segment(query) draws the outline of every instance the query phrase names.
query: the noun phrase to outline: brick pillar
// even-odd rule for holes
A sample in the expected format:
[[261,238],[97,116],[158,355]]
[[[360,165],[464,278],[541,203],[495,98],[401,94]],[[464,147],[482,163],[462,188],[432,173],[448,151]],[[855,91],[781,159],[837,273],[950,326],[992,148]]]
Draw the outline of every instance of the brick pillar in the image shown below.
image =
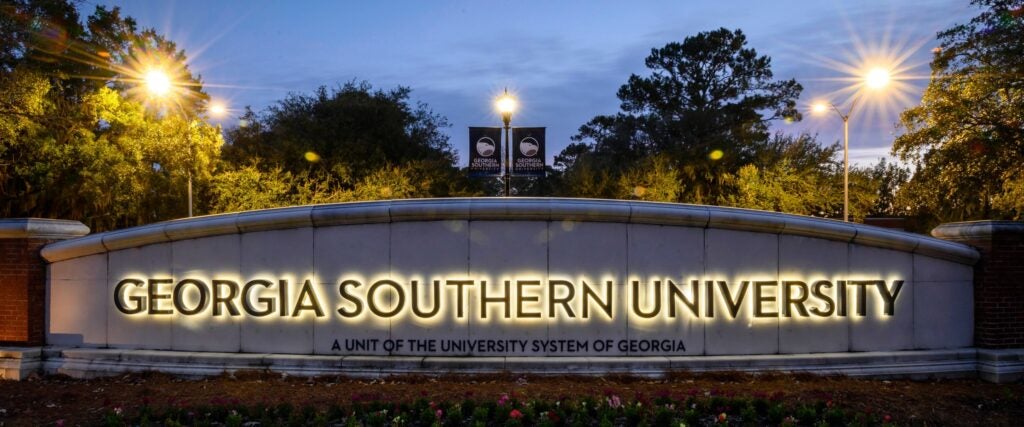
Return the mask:
[[31,346],[43,346],[45,338],[46,263],[40,255],[41,248],[50,242],[86,235],[90,231],[84,224],[74,221],[27,218],[20,219],[0,219],[0,345]]
[[981,254],[981,260],[975,265],[974,282],[975,322],[975,345],[980,348],[997,349],[1024,348],[1024,222],[1004,221],[974,221],[943,224],[931,231],[933,236],[970,245],[976,248]]

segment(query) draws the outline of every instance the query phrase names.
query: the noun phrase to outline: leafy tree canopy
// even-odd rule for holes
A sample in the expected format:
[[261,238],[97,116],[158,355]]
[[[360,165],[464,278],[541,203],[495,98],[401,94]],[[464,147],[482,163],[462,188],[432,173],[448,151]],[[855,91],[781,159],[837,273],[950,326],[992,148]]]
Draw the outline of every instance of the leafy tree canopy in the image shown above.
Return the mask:
[[444,118],[431,112],[424,104],[411,105],[409,99],[410,89],[402,87],[387,91],[373,89],[370,84],[351,82],[334,89],[319,88],[311,94],[293,94],[259,114],[249,109],[243,116],[244,125],[228,131],[224,159],[240,171],[253,164],[273,175],[284,173],[292,180],[288,188],[294,202],[314,202],[298,196],[313,178],[327,195],[316,200],[324,201],[439,196],[475,194],[477,188],[454,166],[456,159],[443,128],[449,126]]
[[1024,57],[1024,0],[973,0],[984,11],[968,23],[955,26],[939,34],[940,45],[932,61],[932,77],[919,106],[907,110],[900,116],[905,132],[895,140],[894,153],[915,164],[917,172],[901,191],[897,202],[933,223],[950,221],[995,218],[1024,218],[1024,206],[1019,195],[1024,193]]
[[[0,195],[0,215],[79,219],[97,231],[183,216],[186,210],[186,180],[191,175],[200,187],[212,175],[222,142],[219,131],[198,119],[206,98],[199,79],[188,70],[183,51],[151,30],[139,30],[132,19],[121,15],[119,9],[99,7],[83,21],[74,3],[64,0],[0,0]],[[153,102],[138,89],[141,67],[157,61],[178,80],[176,102]]]
[[800,120],[796,102],[802,88],[795,80],[774,81],[770,59],[747,47],[746,36],[739,30],[731,31],[723,28],[685,38],[682,43],[674,42],[653,50],[645,61],[652,73],[647,76],[632,75],[616,94],[621,101],[621,112],[613,116],[597,116],[582,127],[574,138],[576,142],[556,158],[568,176],[574,175],[573,166],[584,157],[592,157],[585,162],[617,177],[636,162],[650,155],[664,156],[664,161],[670,162],[682,185],[674,194],[678,202],[717,203],[725,201],[730,191],[726,177],[752,161],[769,137],[769,122],[776,119]]

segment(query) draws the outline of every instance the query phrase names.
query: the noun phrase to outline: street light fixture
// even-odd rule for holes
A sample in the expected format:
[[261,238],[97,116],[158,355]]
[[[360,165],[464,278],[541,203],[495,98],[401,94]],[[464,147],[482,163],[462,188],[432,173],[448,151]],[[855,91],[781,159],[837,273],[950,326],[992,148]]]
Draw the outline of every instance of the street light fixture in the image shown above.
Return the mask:
[[151,94],[157,97],[165,97],[171,90],[173,85],[171,79],[163,70],[157,69],[151,69],[144,74],[143,78],[147,91]]
[[210,102],[208,110],[211,116],[217,118],[223,117],[227,112],[227,107],[222,102],[214,101]]
[[[858,91],[852,100],[849,108],[845,114],[834,104],[830,102],[818,102],[812,105],[812,112],[818,114],[824,114],[831,108],[843,121],[844,142],[843,151],[844,155],[843,159],[844,163],[844,189],[843,222],[849,222],[849,119],[858,101],[864,92]],[[872,68],[863,78],[863,83],[867,88],[875,90],[881,89],[887,86],[891,79],[889,71],[883,68]]]
[[[168,97],[173,96],[176,84],[166,72],[159,68],[152,68],[142,74],[142,79],[145,89],[151,96],[166,101]],[[196,123],[190,118],[186,132],[186,141],[189,154],[187,172],[188,212],[188,217],[193,217],[193,200],[192,165],[194,162],[194,151],[192,135],[193,127]],[[208,113],[214,117],[220,117],[226,114],[228,110],[226,106],[220,102],[214,101],[209,104]]]
[[864,79],[867,86],[872,89],[881,89],[888,85],[890,79],[890,75],[889,71],[883,68],[872,68],[867,74]]
[[510,133],[510,126],[512,114],[515,110],[517,106],[515,98],[510,95],[506,88],[503,95],[496,101],[496,108],[501,115],[504,126],[505,134],[505,157],[504,180],[504,193],[505,197],[510,197],[510,150],[511,146]]

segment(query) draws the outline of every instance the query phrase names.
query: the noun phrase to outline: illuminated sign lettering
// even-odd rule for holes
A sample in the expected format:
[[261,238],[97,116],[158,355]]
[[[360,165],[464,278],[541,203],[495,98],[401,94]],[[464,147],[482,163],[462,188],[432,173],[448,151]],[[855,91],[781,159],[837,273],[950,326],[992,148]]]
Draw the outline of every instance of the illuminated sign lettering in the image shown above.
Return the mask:
[[[473,313],[481,319],[495,318],[510,319],[600,318],[611,319],[628,314],[616,312],[617,283],[608,280],[600,282],[528,279],[504,280],[495,286],[487,281],[462,278],[399,282],[388,279],[367,282],[345,278],[332,288],[339,300],[337,306],[327,308],[317,286],[310,278],[301,281],[254,279],[244,282],[222,279],[203,280],[196,278],[133,278],[119,280],[114,289],[114,306],[123,314],[137,316],[183,315],[187,316],[318,317],[334,316],[343,320],[371,316],[384,319],[406,316],[427,319],[448,315],[462,320]],[[626,311],[640,318],[737,318],[743,306],[751,307],[754,318],[796,318],[865,317],[871,305],[883,316],[894,316],[896,303],[904,284],[904,280],[746,280],[735,282],[713,279],[674,280],[666,278],[647,282],[631,280],[625,285]]]

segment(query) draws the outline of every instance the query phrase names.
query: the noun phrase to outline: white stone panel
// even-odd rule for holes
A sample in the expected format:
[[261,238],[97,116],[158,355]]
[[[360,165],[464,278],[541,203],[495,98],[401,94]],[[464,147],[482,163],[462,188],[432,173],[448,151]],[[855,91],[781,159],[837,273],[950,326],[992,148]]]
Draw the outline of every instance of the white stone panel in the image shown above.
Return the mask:
[[[732,318],[726,307],[726,298],[718,284],[713,285],[716,302],[716,311],[713,319],[705,319],[706,355],[735,354],[771,354],[779,352],[779,317],[754,318],[754,297],[755,281],[778,281],[778,235],[772,234],[708,228],[705,235],[706,255],[706,279],[717,281],[725,281],[733,300],[741,304],[736,317]],[[765,311],[778,311],[778,300],[764,304]],[[773,289],[777,293],[778,287],[763,287],[767,296]],[[745,294],[741,293],[743,280],[748,282]],[[744,300],[738,301],[742,294]]]
[[[411,289],[406,285],[415,279],[422,287],[434,280],[471,280],[469,273],[469,226],[467,221],[461,220],[433,221],[392,223],[390,236],[391,256],[391,278],[403,286],[405,307],[391,321],[391,334],[393,340],[465,340],[469,338],[469,308],[476,303],[472,290],[463,296],[464,302],[462,317],[459,317],[454,305],[457,299],[457,288],[441,284],[445,305],[441,306],[435,317],[423,318],[413,315],[410,309],[411,299]],[[391,354],[414,355],[437,354],[429,351],[406,350]],[[421,295],[421,301],[428,302],[427,296]],[[396,294],[394,304],[398,305],[398,298]]]
[[[849,325],[848,318],[834,315],[838,280],[844,280],[848,275],[847,265],[848,247],[846,243],[802,236],[782,235],[779,237],[780,281],[802,281],[807,287],[808,298],[803,307],[808,312],[805,318],[795,304],[780,308],[784,313],[788,312],[789,316],[780,313],[780,352],[792,354],[848,351],[849,347]],[[824,317],[815,314],[828,312],[828,302],[813,295],[817,281],[829,281],[816,287],[818,291],[832,299],[832,315]],[[803,288],[797,285],[788,288],[792,299],[801,298]],[[785,305],[784,284],[780,284],[779,304]]]
[[[344,308],[346,313],[352,313],[356,308],[352,302],[342,299],[339,288],[342,281],[353,280],[360,285],[346,285],[347,293],[360,298],[376,280],[389,278],[390,224],[372,224],[322,227],[314,229],[315,248],[314,252],[316,273],[327,316],[314,321],[314,346],[316,354],[341,354],[386,355],[378,343],[375,351],[368,340],[387,340],[390,336],[390,320],[371,315],[363,301],[362,314],[352,317],[345,317],[338,313],[338,308]],[[391,297],[386,297],[382,303],[387,309],[391,309]],[[334,349],[335,339],[341,351]],[[346,347],[359,350],[345,351]]]
[[[669,281],[678,289],[682,290],[685,297],[693,300],[692,280],[700,280],[704,275],[704,229],[673,226],[630,224],[628,228],[628,279],[626,285],[628,316],[628,335],[630,340],[658,340],[683,341],[686,352],[640,352],[636,356],[665,355],[698,355],[704,353],[704,317],[694,317],[689,307],[676,299],[670,298]],[[635,312],[633,281],[640,282],[637,294],[642,312],[652,314],[655,307],[655,296],[660,296],[660,312],[653,317],[646,318]],[[675,306],[675,317],[671,317],[670,300]],[[698,285],[698,297],[696,301],[699,315],[701,308]],[[661,281],[659,294],[655,281]]]
[[[108,272],[106,300],[108,346],[116,348],[167,350],[171,348],[171,329],[173,314],[149,314],[148,310],[153,308],[153,304],[149,304],[146,311],[136,314],[125,314],[118,310],[114,303],[114,291],[117,284],[124,279],[136,279],[145,281],[156,279],[173,281],[171,266],[171,246],[168,242],[108,252]],[[153,283],[156,295],[172,295],[173,283]],[[148,287],[145,283],[141,287],[129,286],[126,294],[130,296],[146,296]],[[168,298],[160,300],[154,307],[159,310],[173,310],[172,301]]]
[[49,265],[49,278],[53,280],[107,280],[107,255],[104,253],[76,258],[58,262]]
[[969,347],[973,345],[974,312],[973,281],[951,281],[949,282],[917,282],[914,291],[914,348],[922,350]]
[[914,254],[914,283],[942,281],[969,281],[973,280],[973,267],[968,265],[940,259],[918,254]]
[[903,280],[904,284],[896,299],[892,316],[883,314],[883,301],[876,286],[866,286],[866,316],[859,316],[856,311],[859,287],[847,286],[847,313],[850,324],[851,351],[890,351],[911,349],[913,345],[914,306],[913,255],[906,252],[851,244],[849,252],[849,280],[883,280],[891,293],[894,289],[893,284],[894,280]]
[[[313,269],[313,230],[310,226],[302,228],[241,233],[241,265],[240,274],[247,282],[255,279],[272,281],[272,287],[256,287],[250,298],[267,297],[276,300],[275,312],[265,317],[244,316],[241,327],[241,347],[243,352],[259,352],[301,354],[313,353],[313,315],[307,310],[297,317],[292,316],[301,286],[305,280],[317,281]],[[287,280],[289,288],[285,314],[281,315],[280,280]]]
[[[488,304],[485,319],[479,299],[470,309],[470,339],[524,340],[548,339],[549,308],[543,295],[547,293],[547,221],[474,221],[469,223],[469,245],[470,277],[479,280],[487,280],[487,295],[491,298],[503,298],[507,288],[510,301],[507,314],[503,303],[497,302]],[[479,353],[483,355],[498,356],[527,355],[531,353],[515,346],[515,351]],[[520,307],[516,304],[520,290],[527,299],[537,298],[536,302],[530,300],[523,303],[521,311],[528,316],[518,317]],[[529,315],[540,315],[536,319]]]
[[48,306],[49,316],[46,337],[47,344],[62,346],[102,347],[107,345],[107,312],[106,308],[107,284],[105,280],[85,279],[87,280],[51,280],[48,284]]
[[[576,318],[570,318],[560,311],[558,317],[549,324],[549,340],[581,340],[591,342],[598,339],[616,341],[628,339],[628,314],[626,310],[625,280],[627,271],[627,225],[620,223],[608,223],[565,221],[553,221],[548,224],[549,234],[549,280],[566,280],[576,285],[576,297],[573,301]],[[584,283],[590,286],[605,300],[608,281],[613,283],[612,317],[608,318],[596,305],[591,304],[590,319],[583,319]],[[626,355],[618,350],[598,352],[591,347],[588,351],[569,353],[546,352],[547,355],[572,356],[603,355]]]
[[[219,304],[220,314],[214,317],[213,296],[213,279],[231,281],[241,287],[244,283],[239,271],[241,260],[241,237],[238,233],[194,239],[174,241],[171,245],[173,274],[176,282],[186,279],[193,279],[202,281],[210,291],[208,307],[196,315],[174,314],[172,324],[172,346],[173,350],[194,351],[239,352],[241,348],[241,331],[240,326],[244,315],[239,298],[234,299],[234,306],[239,312],[238,316],[231,315],[229,308],[226,304]],[[187,285],[185,296],[189,297],[191,303],[198,303],[193,285]],[[219,294],[230,293],[230,286],[219,284],[216,289]]]
[[107,316],[107,258],[106,254],[98,254],[68,260],[52,264],[48,267],[47,298],[47,328],[46,335],[47,343],[53,345],[99,347],[107,344],[106,328]]

